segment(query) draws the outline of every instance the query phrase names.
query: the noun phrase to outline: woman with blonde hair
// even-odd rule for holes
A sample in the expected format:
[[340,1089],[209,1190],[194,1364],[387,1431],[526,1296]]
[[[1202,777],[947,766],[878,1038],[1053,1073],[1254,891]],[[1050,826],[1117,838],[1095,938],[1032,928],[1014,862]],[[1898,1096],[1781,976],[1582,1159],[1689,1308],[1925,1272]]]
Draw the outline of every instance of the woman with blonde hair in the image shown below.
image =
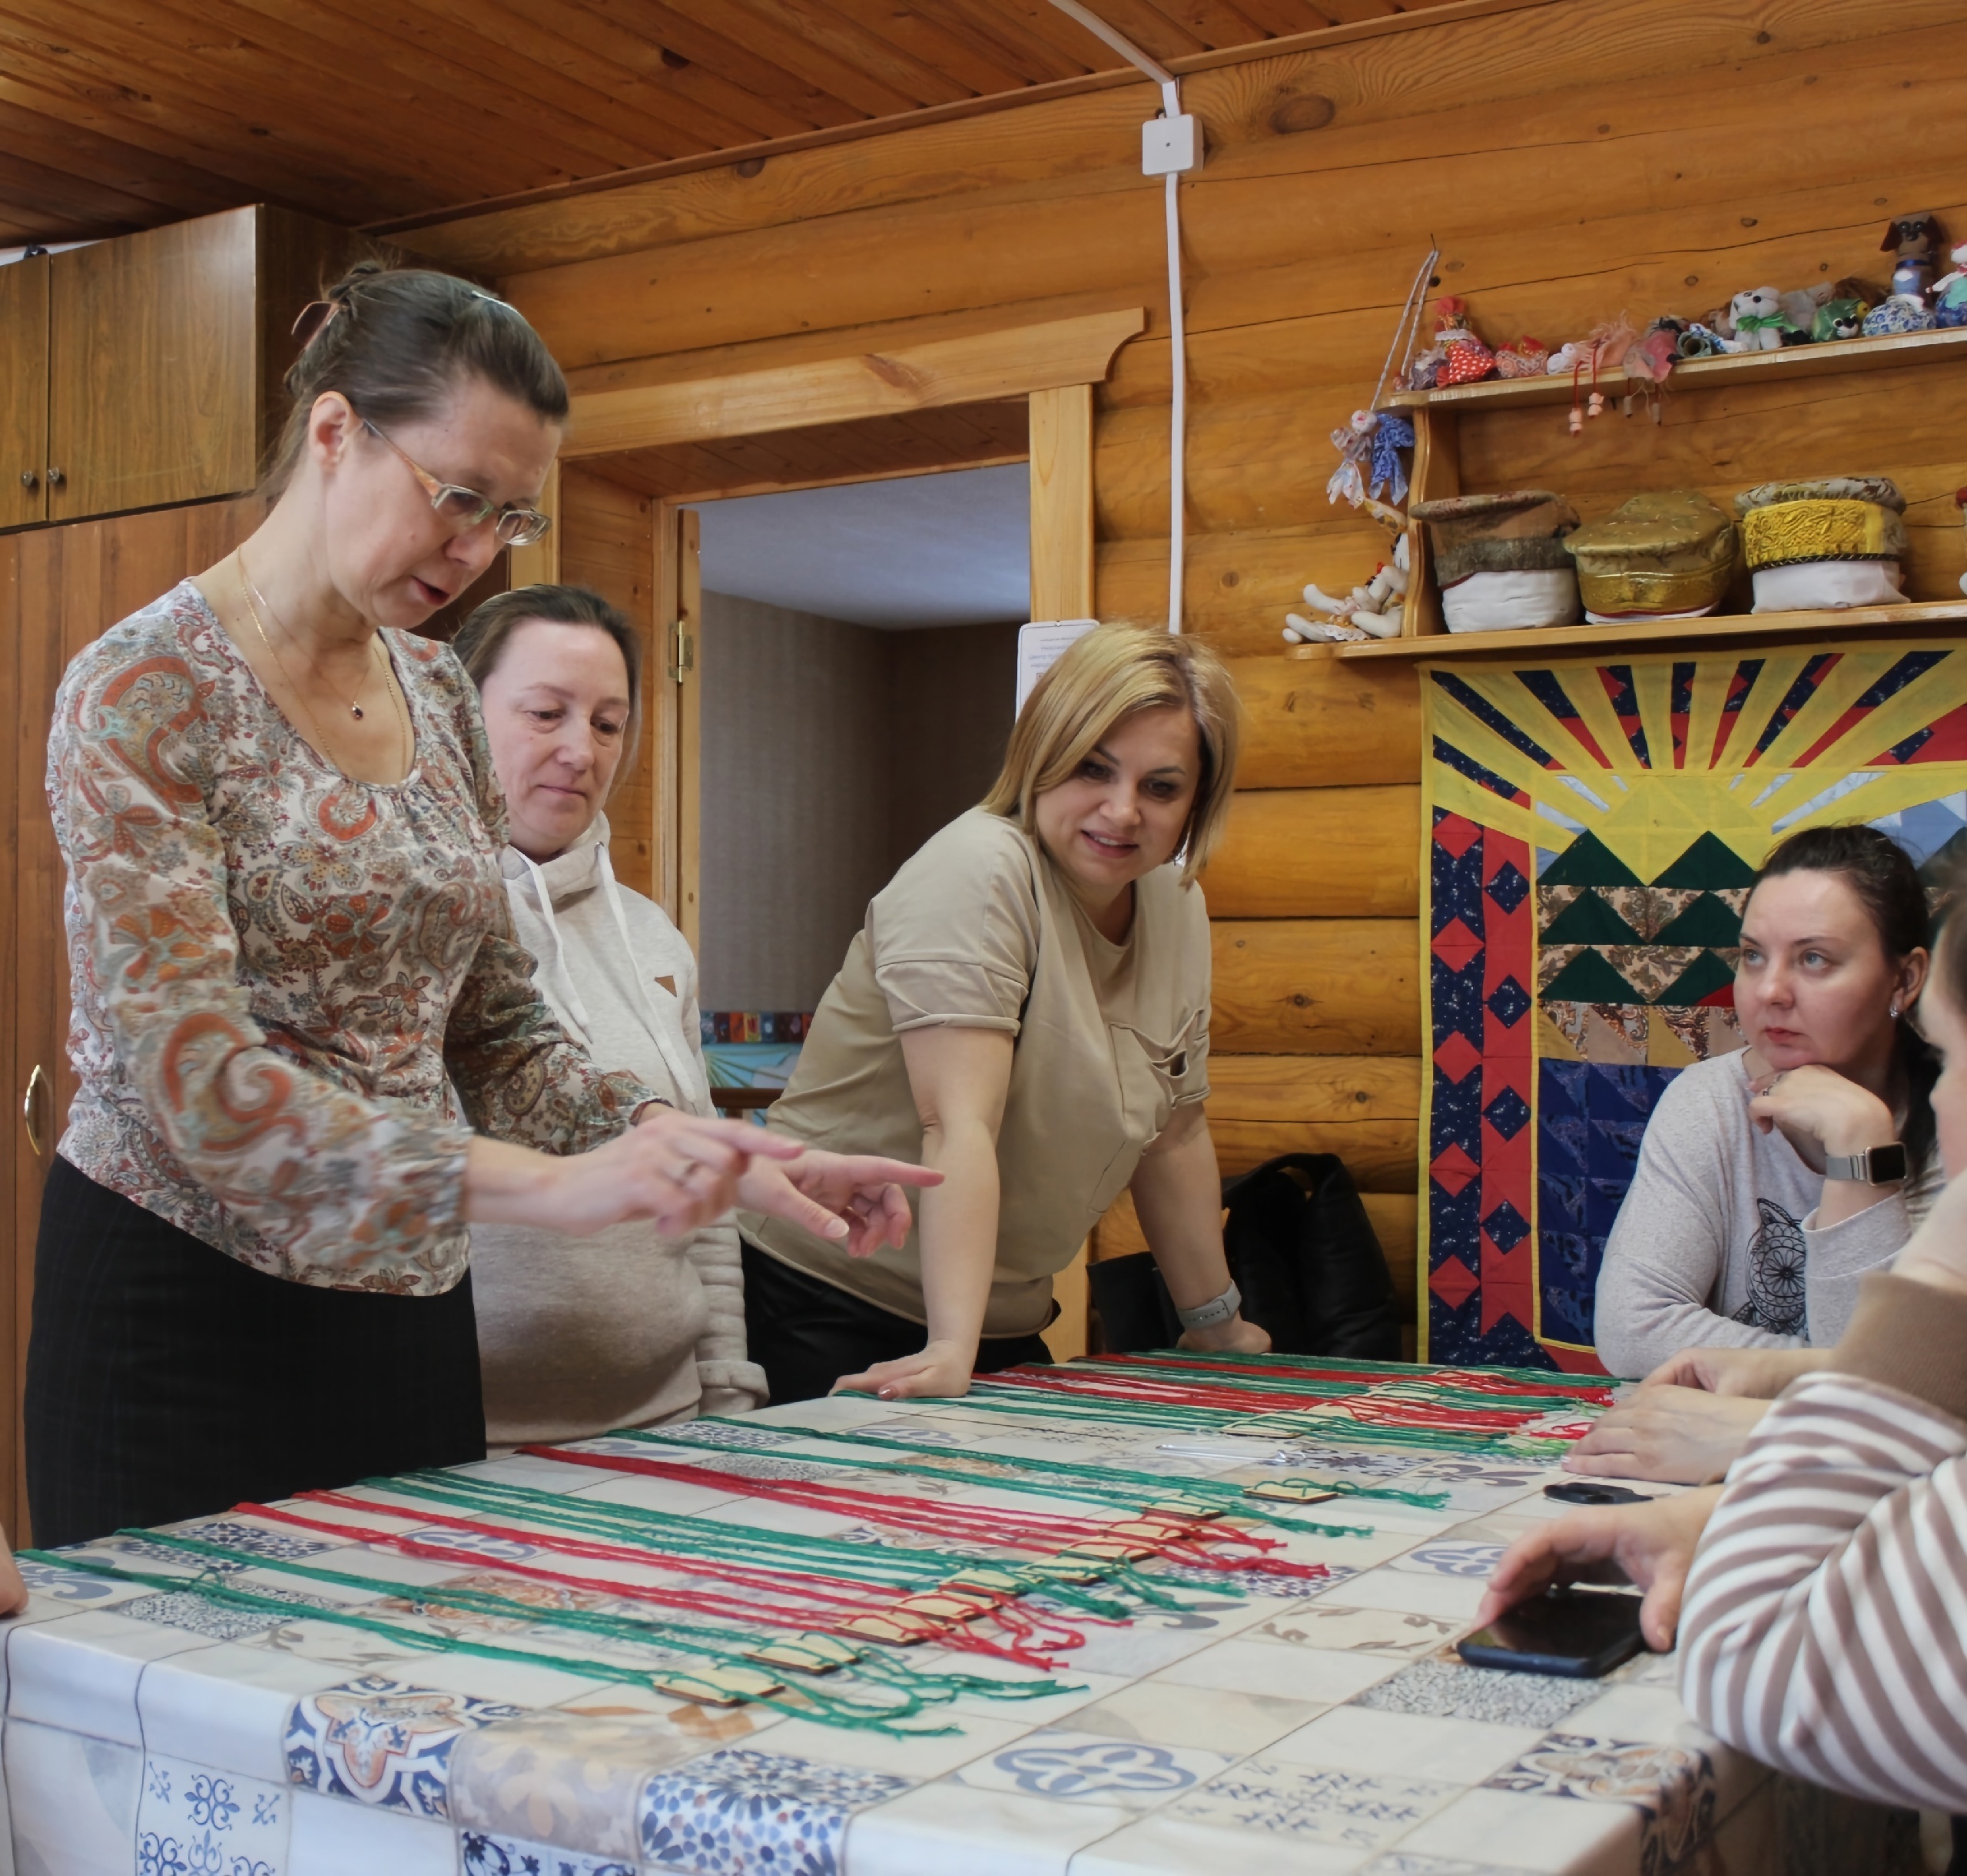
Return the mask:
[[784,1221],[741,1212],[749,1346],[779,1403],[846,1387],[893,1398],[964,1394],[973,1374],[1049,1358],[1039,1334],[1052,1314],[1051,1284],[1107,1206],[1128,1189],[1193,1348],[1262,1351],[1268,1338],[1242,1318],[1222,1248],[1218,1165],[1205,1118],[1211,963],[1207,911],[1196,877],[1221,833],[1233,786],[1240,712],[1227,671],[1204,645],[1154,631],[1107,626],[1083,637],[1039,681],[1013,728],[1003,771],[986,799],[929,840],[877,897],[820,1006],[791,1085],[772,1111],[771,1128],[810,1147],[842,1144],[940,1169],[906,1241],[858,1257]]

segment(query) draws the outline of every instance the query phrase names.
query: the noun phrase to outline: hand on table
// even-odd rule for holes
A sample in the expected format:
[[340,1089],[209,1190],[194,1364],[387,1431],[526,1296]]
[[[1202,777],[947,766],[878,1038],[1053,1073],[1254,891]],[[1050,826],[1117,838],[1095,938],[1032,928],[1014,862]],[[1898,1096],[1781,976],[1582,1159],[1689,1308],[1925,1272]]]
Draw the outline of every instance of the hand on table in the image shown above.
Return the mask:
[[1705,1390],[1717,1396],[1773,1400],[1800,1376],[1829,1366],[1831,1352],[1829,1349],[1713,1347],[1686,1349],[1644,1377],[1644,1387],[1669,1387]]
[[1566,1470],[1597,1477],[1632,1478],[1666,1483],[1705,1484],[1722,1478],[1768,1410],[1766,1400],[1714,1394],[1684,1386],[1647,1384],[1628,1402],[1613,1407],[1596,1420],[1590,1431],[1572,1447],[1561,1463]]
[[1645,1504],[1577,1510],[1518,1538],[1498,1562],[1475,1619],[1484,1626],[1518,1603],[1530,1599],[1555,1583],[1630,1584],[1644,1590],[1640,1629],[1649,1648],[1665,1652],[1673,1643],[1685,1582],[1697,1546],[1721,1492],[1718,1487],[1663,1497]]
[[904,1186],[932,1187],[942,1183],[944,1175],[932,1168],[874,1156],[844,1155],[809,1149],[788,1161],[752,1160],[738,1182],[738,1203],[748,1208],[791,1221],[825,1239],[844,1240],[850,1257],[867,1258],[886,1245],[898,1248],[906,1241],[913,1220]]
[[951,1341],[930,1341],[922,1351],[893,1361],[877,1363],[861,1374],[841,1377],[831,1392],[855,1391],[872,1393],[885,1400],[960,1397],[970,1390],[976,1356],[974,1345],[966,1349]]
[[0,1536],[0,1617],[16,1615],[25,1610],[28,1600],[28,1590],[4,1536]]
[[1177,1347],[1188,1351],[1215,1353],[1263,1354],[1269,1351],[1272,1344],[1267,1331],[1238,1315],[1227,1322],[1204,1328],[1186,1330],[1179,1339]]

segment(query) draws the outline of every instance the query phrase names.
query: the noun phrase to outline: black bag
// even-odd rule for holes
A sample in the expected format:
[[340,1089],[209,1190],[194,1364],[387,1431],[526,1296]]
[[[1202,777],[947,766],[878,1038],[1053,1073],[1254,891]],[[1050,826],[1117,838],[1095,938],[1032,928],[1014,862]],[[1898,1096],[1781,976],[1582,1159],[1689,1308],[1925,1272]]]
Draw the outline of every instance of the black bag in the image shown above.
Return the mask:
[[[1329,1154],[1292,1154],[1278,1157],[1222,1185],[1228,1213],[1224,1241],[1231,1274],[1242,1294],[1243,1316],[1267,1331],[1277,1353],[1398,1361],[1400,1344],[1391,1276],[1370,1220],[1342,1160]],[[1093,1262],[1088,1272],[1105,1350],[1114,1353],[1174,1346],[1181,1333],[1179,1317],[1149,1253]]]

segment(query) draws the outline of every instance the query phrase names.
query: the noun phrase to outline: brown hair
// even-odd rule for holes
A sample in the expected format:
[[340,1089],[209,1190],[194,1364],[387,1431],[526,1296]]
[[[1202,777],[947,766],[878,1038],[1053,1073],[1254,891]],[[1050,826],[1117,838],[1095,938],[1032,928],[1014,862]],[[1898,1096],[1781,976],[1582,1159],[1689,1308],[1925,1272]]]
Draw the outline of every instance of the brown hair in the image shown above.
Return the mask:
[[1036,833],[1036,797],[1066,781],[1116,724],[1144,708],[1174,708],[1188,711],[1197,726],[1202,770],[1180,847],[1185,883],[1193,881],[1221,834],[1235,782],[1242,714],[1232,681],[1219,657],[1200,641],[1159,630],[1109,625],[1089,632],[1070,647],[1036,684],[1013,728],[1002,771],[980,806]]
[[292,404],[274,453],[266,486],[274,493],[284,486],[301,456],[311,410],[321,394],[339,392],[360,416],[380,426],[429,415],[463,379],[476,376],[554,424],[565,423],[569,406],[566,379],[542,340],[515,307],[467,281],[433,270],[389,268],[374,260],[353,266],[301,318],[314,321],[302,349],[284,380]]
[[642,718],[643,645],[641,638],[622,613],[592,589],[575,585],[542,584],[508,591],[486,601],[471,613],[452,641],[452,648],[476,688],[481,689],[499,665],[516,628],[533,619],[592,628],[609,637],[622,655],[628,679],[631,715],[621,760],[624,768],[632,761],[638,744]]
[[[1821,872],[1840,878],[1863,907],[1886,957],[1896,963],[1917,950],[1931,950],[1932,925],[1928,894],[1911,857],[1904,847],[1880,830],[1861,824],[1843,824],[1807,829],[1789,836],[1771,850],[1756,875],[1755,883],[1799,871]],[[1923,1167],[1934,1152],[1936,1127],[1929,1097],[1939,1069],[1933,1052],[1915,1029],[1909,1015],[1899,1019],[1896,1055],[1909,1092],[1905,1143],[1915,1168]]]

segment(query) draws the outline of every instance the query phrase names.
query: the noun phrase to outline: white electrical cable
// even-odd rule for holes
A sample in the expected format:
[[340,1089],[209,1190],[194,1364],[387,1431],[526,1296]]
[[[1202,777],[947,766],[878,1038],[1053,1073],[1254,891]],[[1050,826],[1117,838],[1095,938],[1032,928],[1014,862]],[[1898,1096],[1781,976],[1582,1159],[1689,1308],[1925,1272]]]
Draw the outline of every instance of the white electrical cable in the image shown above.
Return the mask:
[[[1180,244],[1179,196],[1179,173],[1170,171],[1164,179],[1171,341],[1170,498],[1169,631],[1181,633],[1185,572],[1186,333]],[[1177,77],[1076,0],[1052,0],[1052,4],[1106,44],[1162,88],[1163,114],[1171,122],[1182,115]]]
[[[1186,343],[1186,328],[1180,252],[1178,174],[1170,172],[1166,177],[1166,208],[1170,316],[1172,391],[1170,429],[1170,577],[1168,629],[1172,635],[1181,632],[1185,570]],[[1178,103],[1173,114],[1179,114]]]

